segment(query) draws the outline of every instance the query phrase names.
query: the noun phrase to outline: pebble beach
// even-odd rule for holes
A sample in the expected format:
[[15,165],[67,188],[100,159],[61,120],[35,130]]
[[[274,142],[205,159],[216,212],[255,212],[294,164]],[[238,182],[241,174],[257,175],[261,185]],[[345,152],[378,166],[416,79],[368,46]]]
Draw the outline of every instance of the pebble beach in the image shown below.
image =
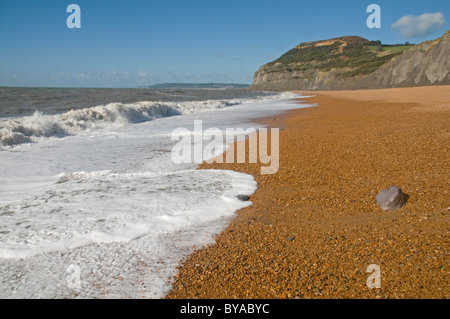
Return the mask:
[[[199,169],[226,169],[253,175],[259,187],[250,198],[252,205],[238,211],[236,216],[226,229],[216,237],[214,244],[194,251],[183,263],[166,298],[173,299],[209,298],[326,299],[357,298],[450,298],[449,262],[450,191],[450,86],[428,87],[349,91],[331,91],[298,92],[312,97],[302,100],[307,103],[317,103],[316,107],[288,111],[279,116],[259,119],[267,127],[280,128],[280,144],[279,169],[276,174],[260,175],[260,164],[203,163]],[[383,211],[374,200],[380,191],[394,185],[402,189],[408,198],[405,207],[391,211]],[[377,288],[368,285],[372,265],[376,265],[380,271],[380,284]]]

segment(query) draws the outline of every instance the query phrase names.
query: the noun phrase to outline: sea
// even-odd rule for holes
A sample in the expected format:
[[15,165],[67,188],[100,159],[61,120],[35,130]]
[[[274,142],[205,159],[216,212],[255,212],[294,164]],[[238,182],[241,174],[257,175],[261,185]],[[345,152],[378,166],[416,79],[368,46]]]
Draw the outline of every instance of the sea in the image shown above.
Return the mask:
[[[197,170],[198,163],[175,163],[170,155],[177,141],[172,138],[174,130],[184,128],[195,134],[194,121],[202,121],[203,129],[212,128],[224,132],[228,128],[260,128],[255,119],[276,115],[283,111],[310,106],[296,101],[301,95],[288,92],[278,93],[231,89],[156,89],[20,88],[1,87],[0,92],[0,298],[162,298],[168,293],[181,262],[195,250],[213,243],[215,238],[234,218],[238,210],[253,203],[237,199],[237,195],[252,195],[258,187],[253,176],[226,170]],[[225,151],[229,142],[246,137],[237,135],[217,144],[215,156]]]

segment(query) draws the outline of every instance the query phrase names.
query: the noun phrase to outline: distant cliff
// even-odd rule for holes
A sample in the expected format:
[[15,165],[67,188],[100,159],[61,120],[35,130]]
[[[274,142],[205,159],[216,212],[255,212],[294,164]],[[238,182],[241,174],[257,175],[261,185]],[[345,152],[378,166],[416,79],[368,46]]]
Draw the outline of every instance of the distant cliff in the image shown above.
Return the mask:
[[276,60],[262,66],[255,74],[251,89],[278,90],[331,90],[400,87],[450,84],[450,29],[440,38],[415,45],[384,45],[379,41],[372,41],[356,36],[349,36],[320,41],[302,43],[286,53]]

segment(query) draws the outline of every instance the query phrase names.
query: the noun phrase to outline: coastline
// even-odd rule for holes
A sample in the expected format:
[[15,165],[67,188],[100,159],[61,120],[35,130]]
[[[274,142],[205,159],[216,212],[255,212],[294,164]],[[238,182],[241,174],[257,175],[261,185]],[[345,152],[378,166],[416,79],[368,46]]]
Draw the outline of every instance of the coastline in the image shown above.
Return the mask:
[[[280,133],[280,169],[275,175],[260,175],[260,164],[202,164],[199,169],[228,169],[253,175],[258,184],[258,189],[250,198],[252,205],[238,211],[237,216],[223,232],[217,236],[214,244],[196,251],[185,260],[167,298],[439,298],[450,298],[450,288],[448,276],[449,186],[448,176],[450,151],[448,147],[450,135],[445,119],[449,115],[450,86],[351,91],[298,91],[303,94],[315,96],[306,99],[306,103],[319,103],[318,107],[292,110],[275,117],[260,119],[268,127],[284,128]],[[375,203],[376,193],[392,185],[399,186],[410,197],[406,206],[394,211],[383,212]],[[370,289],[366,286],[368,265],[379,264],[381,271],[381,288]]]

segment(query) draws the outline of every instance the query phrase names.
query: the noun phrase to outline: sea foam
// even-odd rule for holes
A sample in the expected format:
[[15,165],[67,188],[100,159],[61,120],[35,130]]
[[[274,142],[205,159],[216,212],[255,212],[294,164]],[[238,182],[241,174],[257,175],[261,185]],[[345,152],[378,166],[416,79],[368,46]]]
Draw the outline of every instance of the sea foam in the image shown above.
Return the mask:
[[[273,115],[285,110],[300,107],[290,98],[298,96],[289,94],[275,98],[249,101],[211,101],[167,104],[158,109],[153,103],[136,103],[132,105],[114,104],[69,112],[55,116],[36,114],[32,117],[8,120],[18,121],[24,126],[35,130],[28,136],[36,143],[21,143],[0,152],[0,294],[1,298],[162,298],[170,289],[171,281],[181,261],[196,248],[213,243],[214,237],[228,225],[238,209],[251,205],[251,201],[244,202],[237,199],[237,195],[252,195],[258,186],[252,176],[236,172],[220,170],[197,170],[195,164],[176,164],[171,161],[171,150],[174,144],[170,137],[173,130],[182,127],[193,131],[194,120],[202,119],[205,128],[213,127],[224,132],[229,127],[252,127],[252,118]],[[74,287],[68,284],[71,269],[78,269],[79,286]],[[163,114],[172,114],[173,110],[180,112],[179,116],[157,117]]]
[[52,137],[60,138],[85,132],[115,128],[128,124],[140,123],[160,118],[224,108],[244,103],[250,103],[275,98],[275,96],[270,96],[251,99],[212,100],[184,102],[162,102],[146,101],[127,104],[117,103],[113,103],[75,110],[56,115],[45,115],[37,111],[31,116],[22,117],[4,120],[0,121],[0,146],[11,146],[23,143],[29,143]]

